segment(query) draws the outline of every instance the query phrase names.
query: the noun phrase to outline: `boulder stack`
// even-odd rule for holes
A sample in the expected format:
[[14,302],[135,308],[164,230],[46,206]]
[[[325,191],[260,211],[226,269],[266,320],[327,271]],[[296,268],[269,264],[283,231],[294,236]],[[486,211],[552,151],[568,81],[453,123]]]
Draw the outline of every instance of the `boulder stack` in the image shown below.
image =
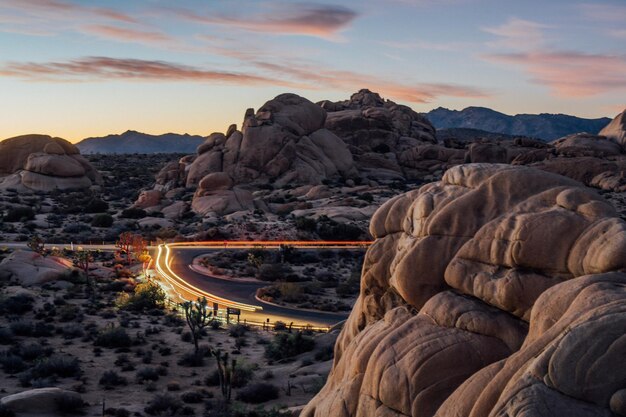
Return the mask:
[[626,415],[626,380],[624,330],[626,326],[626,223],[619,218],[614,208],[594,191],[569,178],[526,167],[497,164],[469,164],[449,168],[441,180],[399,196],[384,204],[372,218],[370,232],[377,239],[367,252],[361,280],[361,293],[335,347],[334,365],[325,387],[303,410],[301,417],[403,416],[422,417],[508,416],[515,417],[559,415],[593,416]]
[[80,153],[76,147],[63,139],[42,135],[26,135],[8,139],[0,142],[0,188],[22,188],[47,192],[57,189],[63,190],[88,188],[103,182],[100,175]]

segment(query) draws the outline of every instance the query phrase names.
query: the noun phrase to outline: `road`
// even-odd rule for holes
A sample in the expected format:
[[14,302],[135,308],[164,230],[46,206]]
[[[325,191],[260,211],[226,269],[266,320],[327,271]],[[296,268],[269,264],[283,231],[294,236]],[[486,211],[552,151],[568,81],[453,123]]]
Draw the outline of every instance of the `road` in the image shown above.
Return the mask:
[[320,249],[362,249],[368,246],[370,242],[229,242],[224,244],[215,242],[200,242],[192,244],[186,243],[161,245],[157,250],[155,261],[156,268],[160,276],[181,299],[193,300],[203,296],[211,303],[216,302],[222,310],[227,307],[239,309],[241,313],[240,320],[257,323],[281,321],[299,326],[310,325],[315,328],[325,329],[347,318],[348,313],[336,313],[297,309],[269,304],[255,298],[256,290],[269,284],[264,283],[250,282],[236,282],[208,276],[190,269],[193,259],[212,250],[237,249],[254,249],[261,245],[267,249],[277,249],[280,243],[287,244],[295,248]]
[[[258,324],[268,321],[272,323],[279,321],[300,326],[309,325],[313,328],[323,330],[346,319],[348,314],[299,309],[280,306],[264,302],[255,298],[257,289],[269,285],[264,283],[230,281],[201,274],[189,268],[194,258],[214,250],[235,249],[242,250],[262,247],[266,249],[278,249],[281,244],[286,244],[295,248],[318,249],[365,249],[372,242],[342,242],[296,241],[275,242],[271,241],[258,241],[254,242],[190,242],[165,244],[148,248],[153,255],[155,268],[160,282],[179,299],[175,301],[195,300],[199,297],[206,297],[210,303],[217,303],[221,314],[229,307],[241,310],[240,320]],[[109,251],[116,250],[115,245],[106,244],[100,245],[84,245],[74,244],[74,249],[78,248]],[[27,249],[27,243],[1,242],[0,247],[19,249]],[[54,246],[70,248],[71,244],[59,244]],[[236,317],[232,315],[231,320],[236,321]]]

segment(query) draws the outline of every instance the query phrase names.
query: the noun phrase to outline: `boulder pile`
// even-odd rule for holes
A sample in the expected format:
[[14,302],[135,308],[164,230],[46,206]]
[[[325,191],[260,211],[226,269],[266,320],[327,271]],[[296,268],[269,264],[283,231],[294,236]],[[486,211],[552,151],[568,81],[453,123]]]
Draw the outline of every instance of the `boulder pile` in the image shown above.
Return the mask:
[[42,135],[26,135],[3,140],[0,144],[0,188],[28,189],[38,191],[49,192],[55,189],[63,190],[87,188],[103,183],[100,175],[85,158],[81,156],[79,150],[72,144],[63,139]]
[[391,199],[374,214],[369,230],[376,240],[368,250],[362,274],[360,295],[336,343],[333,369],[324,388],[300,414],[305,417],[400,416],[424,417],[515,416],[626,416],[626,338],[626,224],[599,194],[569,178],[528,167],[498,164],[466,164],[449,169],[440,180]]

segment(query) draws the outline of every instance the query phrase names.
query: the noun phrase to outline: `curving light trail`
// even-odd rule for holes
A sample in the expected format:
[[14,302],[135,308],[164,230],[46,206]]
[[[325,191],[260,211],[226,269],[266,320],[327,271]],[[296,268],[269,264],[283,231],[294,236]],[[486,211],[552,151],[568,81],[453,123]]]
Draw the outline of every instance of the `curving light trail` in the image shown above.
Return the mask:
[[373,243],[368,241],[253,241],[206,241],[202,242],[184,242],[164,244],[159,245],[155,261],[156,270],[171,287],[181,299],[186,300],[205,297],[208,301],[222,306],[235,308],[245,311],[255,312],[263,310],[262,306],[242,303],[214,295],[191,284],[183,277],[175,273],[171,268],[172,258],[171,247],[182,249],[186,248],[201,249],[235,249],[278,248],[286,246],[297,248],[316,249],[356,249],[365,248]]

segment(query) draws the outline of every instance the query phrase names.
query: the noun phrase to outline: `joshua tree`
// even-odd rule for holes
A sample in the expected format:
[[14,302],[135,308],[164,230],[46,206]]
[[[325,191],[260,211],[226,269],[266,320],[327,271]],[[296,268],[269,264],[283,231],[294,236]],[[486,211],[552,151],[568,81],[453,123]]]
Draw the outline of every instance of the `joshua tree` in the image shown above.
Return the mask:
[[116,246],[122,254],[126,255],[127,265],[130,265],[133,253],[132,249],[133,247],[133,243],[135,239],[135,235],[131,232],[124,232],[121,233],[117,242],[116,241]]
[[258,256],[251,252],[249,252],[248,255],[247,259],[248,263],[254,266],[257,270],[260,269],[260,268],[263,263],[263,258],[260,256]]
[[220,349],[216,350],[212,350],[211,353],[216,359],[218,368],[218,373],[221,390],[224,399],[227,403],[231,401],[232,387],[232,382],[237,363],[235,359],[229,362],[229,353],[222,353]]
[[38,235],[36,234],[31,237],[31,238],[27,245],[29,249],[30,249],[34,252],[38,253],[39,255],[44,256],[45,250],[45,244],[44,240]]
[[212,318],[212,312],[208,307],[208,302],[205,297],[196,299],[198,300],[194,302],[188,300],[180,305],[184,308],[185,318],[192,335],[196,356],[199,352],[199,346],[198,342],[203,330],[210,325]]
[[83,271],[84,274],[90,289],[92,298],[95,299],[96,289],[95,280],[92,279],[89,270],[91,262],[94,260],[91,251],[87,250],[80,249],[75,251],[73,259],[74,264]]

